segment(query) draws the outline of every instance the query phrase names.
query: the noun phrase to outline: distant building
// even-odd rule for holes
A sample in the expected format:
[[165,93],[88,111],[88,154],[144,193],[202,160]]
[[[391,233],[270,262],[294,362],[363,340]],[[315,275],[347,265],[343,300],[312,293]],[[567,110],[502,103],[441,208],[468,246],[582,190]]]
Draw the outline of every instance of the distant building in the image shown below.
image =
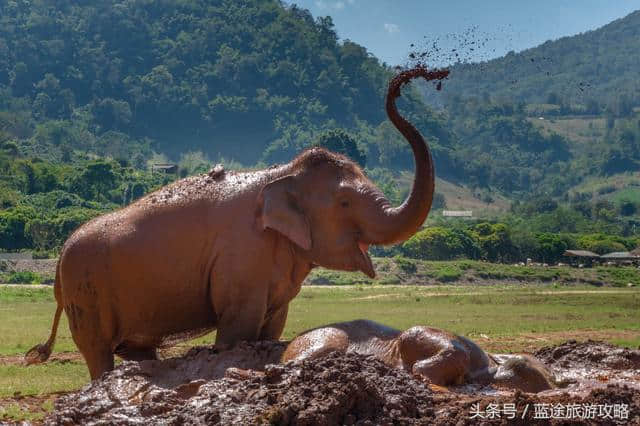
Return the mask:
[[613,252],[600,256],[601,260],[608,262],[615,263],[631,263],[640,260],[638,256],[633,254],[629,252]]
[[442,214],[446,217],[472,217],[472,211],[470,210],[443,210]]
[[593,262],[600,258],[600,255],[590,251],[582,250],[566,250],[562,255],[569,258],[569,263],[573,265],[577,264],[583,264],[587,266],[591,266]]
[[152,172],[157,171],[165,173],[177,173],[179,167],[175,164],[167,163],[157,163],[151,165],[151,170]]

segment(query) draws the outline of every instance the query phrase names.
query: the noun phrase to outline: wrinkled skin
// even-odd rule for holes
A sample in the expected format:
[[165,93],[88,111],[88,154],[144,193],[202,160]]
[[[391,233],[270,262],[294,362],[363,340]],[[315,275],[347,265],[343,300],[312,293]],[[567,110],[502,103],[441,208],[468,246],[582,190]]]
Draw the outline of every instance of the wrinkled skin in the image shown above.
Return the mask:
[[224,347],[243,340],[279,339],[285,323],[289,301],[296,296],[305,277],[314,266],[362,272],[373,278],[375,274],[367,249],[370,244],[389,244],[405,240],[418,230],[429,212],[434,191],[434,169],[428,147],[416,129],[399,115],[395,105],[401,86],[414,78],[443,79],[448,73],[417,68],[399,74],[390,82],[386,104],[388,117],[408,141],[414,153],[416,172],[411,193],[401,206],[392,207],[382,193],[363,173],[357,165],[345,157],[317,148],[305,151],[290,163],[255,172],[226,172],[219,166],[207,174],[186,178],[161,189],[118,211],[101,216],[80,227],[63,246],[57,268],[55,291],[58,306],[49,340],[26,353],[27,363],[43,362],[50,355],[62,309],[66,313],[74,341],[87,362],[92,380],[114,367],[114,353],[130,361],[156,358],[156,348],[217,329],[216,345]]
[[460,385],[469,383],[486,384],[529,392],[538,392],[556,387],[556,381],[551,372],[539,361],[529,355],[489,355],[472,341],[440,329],[423,326],[415,326],[403,332],[369,320],[357,320],[322,327],[305,332],[295,338],[287,347],[281,358],[282,362],[318,358],[334,351],[372,355],[389,365],[400,368],[422,377],[429,382],[441,386]]

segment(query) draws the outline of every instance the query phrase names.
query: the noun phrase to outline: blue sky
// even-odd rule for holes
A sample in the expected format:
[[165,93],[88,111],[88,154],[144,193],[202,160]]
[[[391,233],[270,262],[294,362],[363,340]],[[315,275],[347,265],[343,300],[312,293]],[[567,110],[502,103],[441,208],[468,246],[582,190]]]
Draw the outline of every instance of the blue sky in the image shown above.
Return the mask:
[[[513,0],[448,0],[440,2],[429,0],[285,0],[289,4],[294,3],[311,11],[314,16],[331,16],[340,39],[350,39],[364,46],[377,57],[391,65],[405,64],[413,42],[418,50],[438,38],[438,45],[449,50],[459,42],[454,39],[467,31],[471,32],[467,39],[487,40],[484,46],[471,52],[467,44],[466,59],[476,61],[501,56],[511,50],[520,51],[540,44],[547,40],[580,33],[597,28],[640,8],[640,0],[539,0],[535,1]],[[430,65],[447,65],[433,63]]]

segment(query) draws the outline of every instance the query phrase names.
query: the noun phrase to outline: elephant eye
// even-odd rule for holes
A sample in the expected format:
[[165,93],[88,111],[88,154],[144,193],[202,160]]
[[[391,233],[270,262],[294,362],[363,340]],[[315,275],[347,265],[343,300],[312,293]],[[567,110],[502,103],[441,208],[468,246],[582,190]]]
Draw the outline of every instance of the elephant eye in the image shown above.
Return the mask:
[[340,203],[341,207],[346,208],[348,208],[350,204],[349,205],[349,201],[345,200],[342,200]]

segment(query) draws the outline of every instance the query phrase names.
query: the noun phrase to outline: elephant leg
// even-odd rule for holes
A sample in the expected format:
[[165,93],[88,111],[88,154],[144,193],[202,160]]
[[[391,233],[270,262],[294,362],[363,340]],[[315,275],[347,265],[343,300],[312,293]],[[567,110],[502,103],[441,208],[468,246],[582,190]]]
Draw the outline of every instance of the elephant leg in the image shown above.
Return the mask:
[[259,297],[243,294],[238,296],[238,299],[247,298],[243,300],[232,300],[227,303],[224,309],[216,310],[216,312],[221,312],[218,318],[215,346],[227,347],[235,344],[241,341],[257,341],[260,335],[266,311],[266,297]]
[[100,378],[103,373],[113,370],[114,366],[114,356],[110,348],[107,344],[102,343],[88,348],[83,345],[77,345],[87,364],[92,381]]
[[290,342],[282,356],[281,361],[286,362],[292,360],[299,360],[314,359],[322,357],[332,352],[346,352],[348,348],[349,340],[348,336],[346,332],[337,328],[329,327],[325,327],[310,331],[299,336]]
[[399,346],[401,359],[405,370],[424,376],[434,384],[441,385],[461,384],[470,366],[470,358],[469,354],[462,345],[456,344],[456,336],[438,329],[421,326],[416,326],[405,331],[399,337]]
[[283,331],[286,321],[288,313],[288,304],[287,304],[275,311],[271,317],[264,324],[260,333],[259,340],[275,340],[279,339]]
[[130,346],[125,344],[117,346],[115,353],[123,359],[129,361],[135,361],[154,360],[158,359],[157,356],[156,349],[152,347],[153,348],[145,348]]
[[432,357],[415,362],[412,368],[412,372],[428,379],[431,383],[442,386],[463,384],[468,365],[468,358],[464,352],[454,349],[447,349]]
[[102,335],[101,331],[103,331],[97,307],[88,307],[71,303],[66,306],[65,309],[73,339],[84,358],[87,364],[90,374],[92,380],[98,379],[104,372],[114,369],[114,357],[111,342]]

